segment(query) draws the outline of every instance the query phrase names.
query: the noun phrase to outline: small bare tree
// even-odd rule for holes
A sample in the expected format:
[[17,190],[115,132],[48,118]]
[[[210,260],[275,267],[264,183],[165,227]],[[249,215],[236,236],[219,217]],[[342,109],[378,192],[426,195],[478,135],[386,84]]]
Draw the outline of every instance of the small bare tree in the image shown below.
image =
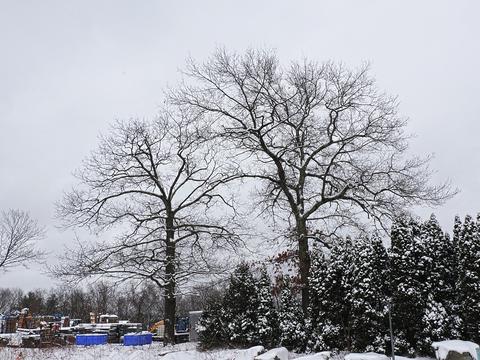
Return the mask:
[[71,279],[79,279],[91,276],[105,276],[122,280],[152,281],[162,289],[164,294],[166,328],[165,339],[166,343],[173,343],[176,308],[176,293],[178,286],[197,276],[215,273],[223,270],[216,258],[224,249],[238,245],[239,238],[235,233],[235,210],[232,198],[224,195],[225,185],[234,178],[212,139],[208,126],[199,118],[193,118],[180,111],[171,112],[166,110],[154,121],[136,121],[118,122],[113,126],[110,134],[102,139],[98,149],[87,159],[77,175],[80,183],[77,188],[67,193],[58,208],[58,216],[64,220],[64,226],[81,226],[99,232],[115,227],[122,233],[111,240],[85,244],[78,242],[78,246],[66,254],[66,266],[53,268],[54,274]]
[[368,65],[352,72],[340,64],[301,62],[282,67],[274,53],[266,51],[249,51],[244,55],[232,54],[220,49],[203,65],[190,60],[185,75],[192,81],[173,91],[171,96],[174,102],[192,109],[205,116],[210,116],[217,133],[237,149],[237,160],[243,164],[244,176],[262,180],[264,185],[260,192],[259,203],[264,210],[287,222],[297,244],[301,280],[303,284],[302,296],[304,311],[308,309],[309,239],[325,242],[345,226],[361,227],[367,217],[384,227],[395,213],[417,204],[438,205],[452,195],[447,183],[436,186],[430,185],[429,158],[407,157],[408,136],[404,132],[406,121],[397,114],[397,99],[377,90],[374,80],[368,75]]
[[37,248],[37,241],[42,239],[45,233],[44,228],[38,225],[37,221],[33,220],[28,213],[20,210],[9,210],[1,213],[0,220],[0,271],[7,271],[15,267],[20,266],[28,267],[31,263],[40,261],[44,258],[45,253]]
[[0,314],[5,314],[13,310],[18,309],[20,303],[23,296],[23,291],[18,288],[0,288]]

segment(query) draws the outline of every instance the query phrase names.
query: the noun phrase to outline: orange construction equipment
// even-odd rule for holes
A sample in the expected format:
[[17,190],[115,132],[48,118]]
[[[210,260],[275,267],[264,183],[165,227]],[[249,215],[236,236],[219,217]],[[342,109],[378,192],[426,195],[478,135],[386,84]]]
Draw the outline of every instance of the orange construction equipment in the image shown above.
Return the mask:
[[150,332],[162,337],[164,336],[165,324],[164,320],[160,320],[151,326],[149,329]]
[[33,317],[29,309],[28,308],[24,308],[20,313],[18,321],[18,328],[30,329],[33,325]]

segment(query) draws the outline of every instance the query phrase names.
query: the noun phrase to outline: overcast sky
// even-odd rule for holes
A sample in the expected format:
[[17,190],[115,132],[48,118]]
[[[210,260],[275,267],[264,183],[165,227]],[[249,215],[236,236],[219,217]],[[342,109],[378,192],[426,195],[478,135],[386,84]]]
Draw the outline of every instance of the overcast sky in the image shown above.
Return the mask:
[[[353,67],[369,60],[380,88],[401,98],[401,114],[410,118],[409,130],[417,135],[411,146],[413,152],[421,154],[434,153],[433,169],[439,170],[434,178],[439,181],[449,178],[462,192],[441,208],[434,210],[443,225],[450,230],[454,215],[480,212],[480,145],[479,141],[480,85],[480,1],[359,1],[279,1],[225,1],[147,1],[85,1],[48,1],[0,0],[0,209],[17,208],[27,210],[47,228],[47,236],[42,245],[53,252],[48,261],[55,262],[55,258],[72,239],[72,233],[57,231],[53,205],[73,183],[72,172],[96,145],[98,135],[116,118],[152,117],[162,100],[162,90],[180,79],[179,69],[183,67],[187,56],[203,60],[220,44],[238,52],[250,47],[274,48],[283,62],[306,57],[320,61],[334,59]],[[0,286],[17,286],[26,289],[52,286],[52,282],[35,268],[0,275]],[[426,217],[433,209],[419,209],[418,213]]]

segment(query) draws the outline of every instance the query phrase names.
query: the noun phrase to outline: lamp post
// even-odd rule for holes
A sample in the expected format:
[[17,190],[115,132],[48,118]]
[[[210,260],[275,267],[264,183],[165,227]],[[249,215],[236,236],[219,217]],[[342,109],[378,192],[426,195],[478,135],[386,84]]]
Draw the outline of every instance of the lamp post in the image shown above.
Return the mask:
[[388,311],[389,321],[390,339],[391,343],[391,356],[392,360],[395,360],[395,339],[393,334],[392,317],[392,312],[393,306],[391,298],[389,301],[389,307]]

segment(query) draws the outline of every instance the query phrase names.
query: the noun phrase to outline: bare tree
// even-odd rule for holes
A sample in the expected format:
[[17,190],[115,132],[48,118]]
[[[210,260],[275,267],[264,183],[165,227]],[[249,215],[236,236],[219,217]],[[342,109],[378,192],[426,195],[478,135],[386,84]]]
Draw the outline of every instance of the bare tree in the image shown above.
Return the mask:
[[44,228],[38,225],[37,221],[33,220],[26,211],[14,210],[9,210],[0,213],[0,271],[7,271],[14,267],[21,266],[28,267],[29,264],[40,261],[44,257],[45,253],[37,248],[36,243],[44,237]]
[[139,121],[117,122],[108,136],[103,137],[97,150],[87,159],[77,175],[80,183],[78,187],[66,194],[58,209],[59,218],[65,219],[64,226],[85,226],[98,233],[114,227],[122,232],[114,239],[84,244],[78,241],[78,246],[66,255],[66,266],[56,268],[53,272],[65,278],[78,279],[90,276],[106,276],[121,280],[152,281],[163,289],[166,325],[165,340],[168,344],[174,342],[174,330],[176,307],[176,293],[178,286],[200,275],[209,275],[223,269],[215,258],[220,252],[237,244],[239,239],[235,232],[235,210],[232,198],[222,194],[227,183],[235,178],[213,142],[208,126],[199,118],[193,118],[182,111],[164,111],[156,121]]
[[398,115],[397,99],[378,91],[373,80],[368,74],[368,65],[352,72],[340,64],[327,63],[321,64],[306,61],[293,63],[287,67],[281,67],[275,54],[267,51],[248,51],[245,55],[231,54],[221,48],[209,60],[201,65],[191,60],[185,72],[188,82],[172,92],[171,97],[174,102],[209,117],[218,134],[238,149],[237,158],[244,166],[244,176],[262,180],[264,187],[260,192],[259,202],[263,210],[287,221],[297,245],[301,280],[303,284],[302,296],[304,311],[308,306],[309,238],[325,242],[345,226],[363,226],[367,217],[375,223],[385,227],[395,213],[417,204],[438,205],[453,194],[448,183],[430,186],[429,158],[407,157],[408,136],[404,132],[406,120]]
[[9,289],[11,288],[0,288],[0,314],[5,313],[11,312],[12,310],[16,310],[19,306],[20,303],[23,296],[23,291],[18,288]]

